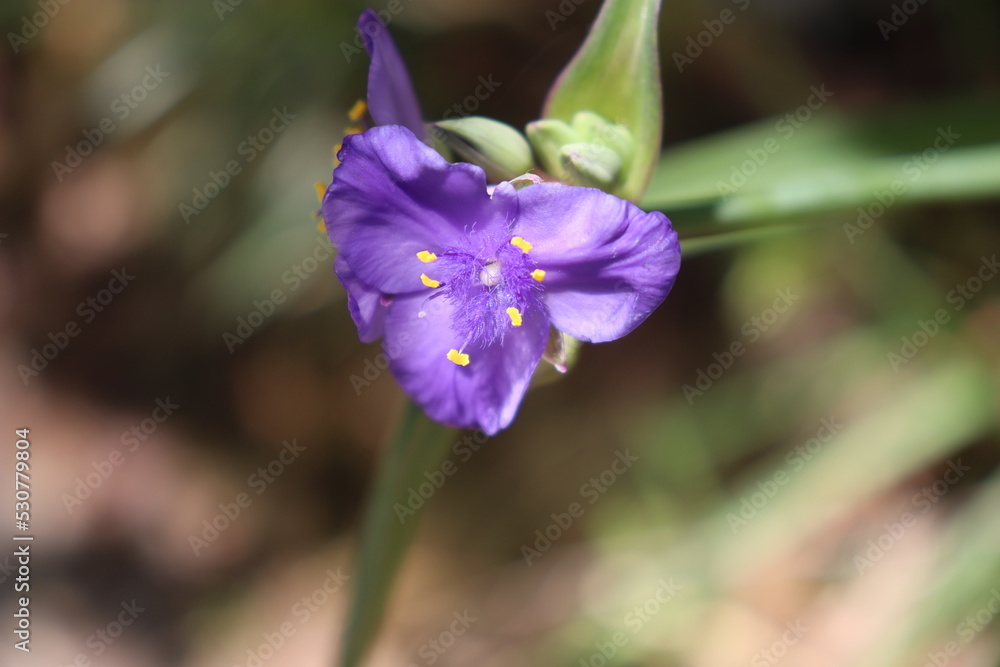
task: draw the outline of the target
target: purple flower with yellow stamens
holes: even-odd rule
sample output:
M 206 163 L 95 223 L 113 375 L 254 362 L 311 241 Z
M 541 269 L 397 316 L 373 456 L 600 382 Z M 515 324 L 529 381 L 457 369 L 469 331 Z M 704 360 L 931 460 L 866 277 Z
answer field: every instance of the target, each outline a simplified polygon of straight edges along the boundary
M 331 240 L 339 251 L 333 268 L 349 294 L 349 308 L 364 342 L 383 338 L 391 370 L 405 391 L 435 420 L 457 427 L 480 428 L 491 435 L 510 424 L 545 349 L 551 327 L 586 342 L 607 342 L 625 335 L 636 327 L 666 298 L 680 266 L 680 253 L 676 233 L 663 213 L 643 211 L 633 204 L 599 190 L 544 182 L 518 189 L 506 181 L 488 190 L 484 171 L 475 165 L 449 163 L 402 126 L 380 126 L 345 139 L 333 182 L 323 198 L 322 212 Z

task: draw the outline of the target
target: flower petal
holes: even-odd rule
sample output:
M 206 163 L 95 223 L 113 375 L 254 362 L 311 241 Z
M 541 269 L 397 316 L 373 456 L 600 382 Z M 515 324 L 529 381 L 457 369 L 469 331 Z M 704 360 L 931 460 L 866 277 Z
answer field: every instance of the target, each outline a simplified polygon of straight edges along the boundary
M 358 279 L 345 261 L 338 255 L 334 261 L 334 272 L 347 292 L 349 309 L 353 320 L 358 328 L 360 341 L 368 343 L 375 341 L 383 335 L 387 306 L 383 304 L 383 300 L 388 300 L 387 296 Z
M 398 354 L 389 354 L 391 370 L 408 395 L 434 419 L 445 424 L 466 428 L 480 428 L 490 436 L 508 426 L 514 417 L 547 341 L 549 325 L 543 312 L 524 313 L 522 325 L 509 331 L 502 342 L 486 347 L 467 347 L 462 351 L 469 355 L 469 364 L 461 367 L 447 358 L 449 350 L 462 348 L 462 342 L 450 326 L 453 307 L 444 297 L 427 302 L 420 296 L 397 297 L 390 308 L 386 323 L 386 348 L 390 353 L 394 348 Z M 422 309 L 427 313 L 422 319 L 416 315 Z
M 545 299 L 554 327 L 576 338 L 590 342 L 603 342 L 616 339 L 632 331 L 662 302 L 671 289 L 680 265 L 680 251 L 677 235 L 667 217 L 658 212 L 646 213 L 631 203 L 594 189 L 546 183 L 525 188 L 518 193 L 521 212 L 512 232 L 519 234 L 534 245 L 530 255 L 544 274 Z
M 420 107 L 407 69 L 388 30 L 382 23 L 374 10 L 368 9 L 362 13 L 358 20 L 357 27 L 364 40 L 371 62 L 369 70 L 367 97 L 370 112 L 377 125 L 401 125 L 408 128 L 423 142 L 427 136 Z
M 434 275 L 416 255 L 423 251 L 439 254 L 444 247 L 460 244 L 469 229 L 483 231 L 507 224 L 516 214 L 517 199 L 511 188 L 498 189 L 490 198 L 483 169 L 467 164 L 450 164 L 432 149 L 419 142 L 409 130 L 399 126 L 382 126 L 346 137 L 334 178 L 324 197 L 322 211 L 331 241 L 359 279 L 384 293 L 397 294 L 422 290 L 421 274 Z

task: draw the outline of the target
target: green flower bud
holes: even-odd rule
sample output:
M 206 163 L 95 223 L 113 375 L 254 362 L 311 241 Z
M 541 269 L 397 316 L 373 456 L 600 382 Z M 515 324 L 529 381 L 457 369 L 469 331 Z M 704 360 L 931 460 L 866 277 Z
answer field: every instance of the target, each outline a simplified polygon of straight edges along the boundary
M 585 42 L 554 84 L 543 110 L 543 117 L 572 123 L 578 133 L 576 113 L 588 111 L 627 129 L 631 151 L 623 151 L 624 146 L 614 147 L 624 159 L 620 180 L 609 192 L 637 202 L 648 184 L 659 155 L 662 126 L 662 108 L 657 36 L 658 17 L 661 0 L 606 0 Z M 593 139 L 580 137 L 578 141 L 597 143 Z M 581 119 L 585 130 L 592 119 Z
M 577 143 L 581 141 L 575 130 L 566 122 L 555 119 L 547 119 L 530 122 L 526 128 L 526 133 L 544 170 L 559 181 L 567 182 L 569 177 L 563 166 L 563 160 L 562 149 L 565 145 Z
M 494 183 L 512 179 L 529 171 L 533 166 L 531 147 L 521 133 L 511 126 L 489 118 L 472 116 L 466 118 L 443 120 L 432 124 L 430 133 L 433 139 L 443 144 L 461 160 L 480 166 L 485 170 L 489 182 Z
M 566 182 L 570 184 L 598 188 L 606 191 L 612 190 L 617 183 L 621 174 L 623 162 L 618 153 L 613 149 L 601 144 L 591 143 L 576 143 L 563 146 L 561 152 L 562 166 L 568 177 Z
M 633 144 L 631 133 L 624 125 L 611 123 L 598 114 L 591 111 L 580 111 L 574 115 L 572 123 L 573 128 L 582 141 L 607 147 L 614 150 L 621 159 L 623 163 L 628 164 L 633 157 Z
M 574 115 L 570 124 L 558 119 L 543 119 L 528 124 L 526 132 L 542 166 L 550 175 L 565 183 L 599 188 L 611 192 L 622 180 L 633 156 L 633 146 L 630 132 L 623 126 L 609 122 L 598 114 L 590 111 L 581 111 Z

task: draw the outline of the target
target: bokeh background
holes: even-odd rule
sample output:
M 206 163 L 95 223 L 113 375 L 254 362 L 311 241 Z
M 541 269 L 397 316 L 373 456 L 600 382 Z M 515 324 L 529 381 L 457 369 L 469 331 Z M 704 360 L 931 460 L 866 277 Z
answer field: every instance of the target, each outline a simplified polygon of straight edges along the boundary
M 1000 11 L 994 1 L 667 0 L 660 27 L 665 107 L 665 158 L 645 204 L 665 209 L 685 239 L 685 263 L 669 300 L 626 340 L 585 348 L 571 374 L 530 392 L 513 427 L 476 449 L 460 444 L 451 456 L 456 471 L 432 494 L 370 665 L 996 665 L 1000 659 L 1000 488 L 998 439 L 1000 307 L 997 276 L 1000 113 Z M 3 665 L 332 665 L 349 597 L 359 519 L 380 456 L 405 400 L 389 373 L 379 371 L 379 348 L 359 344 L 317 223 L 314 182 L 329 183 L 332 153 L 365 86 L 367 59 L 355 49 L 353 22 L 366 4 L 345 0 L 153 2 L 127 0 L 5 1 L 0 12 L 0 396 L 3 503 L 13 505 L 14 429 L 31 428 L 33 653 L 13 650 L 13 544 L 0 550 Z M 382 4 L 429 119 L 456 106 L 520 126 L 537 117 L 547 88 L 586 34 L 599 0 L 402 0 Z M 770 138 L 780 147 L 761 166 L 744 166 Z M 499 83 L 485 100 L 472 98 L 482 76 Z M 719 188 L 740 171 L 746 179 L 728 199 Z M 809 109 L 810 96 L 823 87 L 833 95 Z M 583 515 L 562 517 L 577 502 Z

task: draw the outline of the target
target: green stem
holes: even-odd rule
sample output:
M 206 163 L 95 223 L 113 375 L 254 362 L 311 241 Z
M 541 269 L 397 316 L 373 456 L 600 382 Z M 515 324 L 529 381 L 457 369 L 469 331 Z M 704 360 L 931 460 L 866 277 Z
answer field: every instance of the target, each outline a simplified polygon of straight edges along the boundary
M 429 420 L 417 406 L 407 402 L 394 438 L 377 473 L 373 491 L 364 518 L 356 566 L 356 580 L 343 637 L 339 667 L 356 667 L 372 643 L 381 624 L 399 566 L 415 532 L 421 510 L 410 513 L 406 497 L 409 489 L 423 480 L 425 472 L 438 467 L 448 451 L 447 446 L 452 440 L 454 431 Z M 397 513 L 397 505 L 406 509 L 407 513 Z

